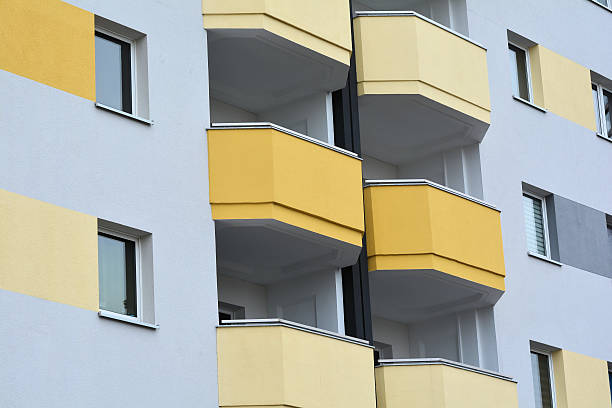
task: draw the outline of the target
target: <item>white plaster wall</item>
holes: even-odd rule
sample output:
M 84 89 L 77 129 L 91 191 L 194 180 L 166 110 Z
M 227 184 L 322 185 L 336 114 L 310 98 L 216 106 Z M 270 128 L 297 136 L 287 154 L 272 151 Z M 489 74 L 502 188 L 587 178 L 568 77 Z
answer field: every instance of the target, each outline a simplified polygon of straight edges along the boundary
M 218 294 L 218 301 L 227 303 L 245 308 L 245 319 L 260 319 L 268 317 L 267 302 L 267 291 L 265 286 L 256 284 L 224 275 L 219 272 L 217 276 Z
M 392 347 L 393 358 L 398 359 L 411 357 L 410 338 L 410 333 L 408 325 L 398 322 L 390 320 L 377 316 L 372 316 L 372 322 L 373 336 L 374 340 L 380 342 L 391 345 Z
M 211 116 L 211 123 L 234 123 L 257 122 L 258 119 L 256 114 L 223 102 L 217 99 L 211 98 L 210 104 Z
M 458 350 L 458 335 L 456 314 L 450 315 L 417 323 L 410 325 L 410 331 L 411 339 L 410 344 L 415 357 L 434 357 L 443 358 L 455 361 L 460 361 Z
M 523 214 L 521 204 L 521 182 L 525 182 L 609 214 L 612 213 L 612 192 L 601 174 L 608 174 L 612 157 L 612 144 L 595 136 L 593 132 L 550 112 L 543 113 L 512 99 L 512 88 L 507 53 L 507 29 L 511 30 L 607 77 L 612 79 L 612 58 L 593 39 L 611 37 L 610 12 L 587 0 L 554 0 L 499 2 L 484 0 L 468 0 L 468 7 L 471 38 L 487 47 L 487 53 L 492 110 L 491 125 L 480 147 L 484 193 L 487 200 L 502 210 L 502 229 L 506 270 L 506 292 L 495 307 L 495 322 L 500 356 L 500 370 L 518 380 L 520 408 L 534 408 L 534 401 L 529 346 L 531 340 L 612 362 L 612 327 L 609 320 L 612 307 L 612 280 L 569 266 L 560 267 L 526 255 Z
M 394 179 L 398 178 L 398 167 L 390 163 L 385 162 L 372 157 L 364 156 L 362 163 L 362 169 L 364 178 L 373 180 L 378 179 Z
M 217 407 L 216 332 L 217 296 L 214 233 L 208 194 L 206 127 L 209 123 L 206 34 L 202 27 L 201 0 L 170 1 L 72 0 L 71 3 L 147 34 L 149 97 L 150 118 L 156 123 L 150 126 L 95 108 L 93 102 L 4 71 L 0 71 L 0 188 L 152 233 L 155 282 L 155 314 L 159 329 L 154 330 L 101 318 L 94 312 L 6 291 L 0 290 L 0 310 L 5 312 L 0 320 L 0 407 L 108 407 L 112 406 L 151 407 Z
M 341 285 L 341 281 L 336 280 L 336 270 L 331 270 L 306 275 L 268 286 L 268 316 L 282 318 L 336 332 L 343 332 L 343 319 L 339 324 L 338 315 L 338 305 L 343 303 L 342 298 L 338 298 L 338 294 L 343 292 L 337 290 L 337 285 Z
M 328 133 L 333 131 L 333 123 L 328 123 L 328 108 L 332 109 L 328 104 L 326 93 L 320 93 L 284 105 L 271 110 L 260 112 L 258 115 L 259 120 L 263 122 L 271 122 L 317 139 L 327 142 L 330 138 Z

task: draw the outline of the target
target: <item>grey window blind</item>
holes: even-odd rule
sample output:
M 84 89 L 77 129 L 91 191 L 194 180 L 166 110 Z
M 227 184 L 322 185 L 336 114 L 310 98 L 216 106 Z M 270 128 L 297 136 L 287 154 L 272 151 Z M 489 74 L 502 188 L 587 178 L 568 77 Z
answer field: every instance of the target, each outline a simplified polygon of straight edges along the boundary
M 525 194 L 523 196 L 523 204 L 525 223 L 525 227 L 527 242 L 527 247 L 529 251 L 543 256 L 547 256 L 545 229 L 543 210 L 543 204 L 541 200 Z

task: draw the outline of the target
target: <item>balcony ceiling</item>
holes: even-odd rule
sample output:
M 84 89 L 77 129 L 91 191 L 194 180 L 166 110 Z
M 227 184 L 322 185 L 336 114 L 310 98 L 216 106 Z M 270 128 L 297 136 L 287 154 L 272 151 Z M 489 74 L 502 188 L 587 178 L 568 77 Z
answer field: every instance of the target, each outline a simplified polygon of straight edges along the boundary
M 254 113 L 258 113 L 318 93 L 336 90 L 345 86 L 349 66 L 264 30 L 252 29 L 217 29 L 208 31 L 210 87 L 211 97 Z

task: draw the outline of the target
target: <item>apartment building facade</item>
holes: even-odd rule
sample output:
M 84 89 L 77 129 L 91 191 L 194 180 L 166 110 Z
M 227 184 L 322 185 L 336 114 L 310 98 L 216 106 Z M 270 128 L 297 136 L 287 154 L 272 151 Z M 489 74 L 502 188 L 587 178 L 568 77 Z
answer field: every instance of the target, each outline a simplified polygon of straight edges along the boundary
M 394 408 L 398 407 L 611 408 L 612 360 L 612 189 L 605 187 L 612 154 L 612 59 L 606 54 L 606 40 L 612 36 L 610 0 L 517 1 L 455 0 L 192 0 L 186 1 L 0 0 L 0 311 L 0 407 L 277 407 Z

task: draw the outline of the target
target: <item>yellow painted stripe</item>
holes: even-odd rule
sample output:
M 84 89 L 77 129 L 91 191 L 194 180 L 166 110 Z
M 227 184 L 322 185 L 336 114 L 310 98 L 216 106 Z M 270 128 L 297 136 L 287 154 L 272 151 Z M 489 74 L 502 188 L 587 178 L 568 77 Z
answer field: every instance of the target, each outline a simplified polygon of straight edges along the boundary
M 94 14 L 58 0 L 0 0 L 0 69 L 7 71 L 93 101 L 95 100 L 95 59 Z
M 97 311 L 99 307 L 97 246 L 97 221 L 95 217 L 70 210 L 0 189 L 0 288 L 82 308 Z
M 595 132 L 596 128 L 595 114 L 591 90 L 591 79 L 590 70 L 569 59 L 537 44 L 529 50 L 531 68 L 534 103 L 560 116 Z
M 368 267 L 369 271 L 383 270 L 405 270 L 407 274 L 411 270 L 436 270 L 466 280 L 497 289 L 501 291 L 505 291 L 505 287 L 504 274 L 480 268 L 434 254 L 414 254 L 412 255 L 381 255 L 369 257 L 368 262 Z
M 357 230 L 350 228 L 344 226 L 276 203 L 249 203 L 227 204 L 216 204 L 211 204 L 212 212 L 212 217 L 214 220 L 251 219 L 257 220 L 268 219 L 273 219 L 294 226 L 342 241 L 360 247 L 362 246 L 362 231 Z

